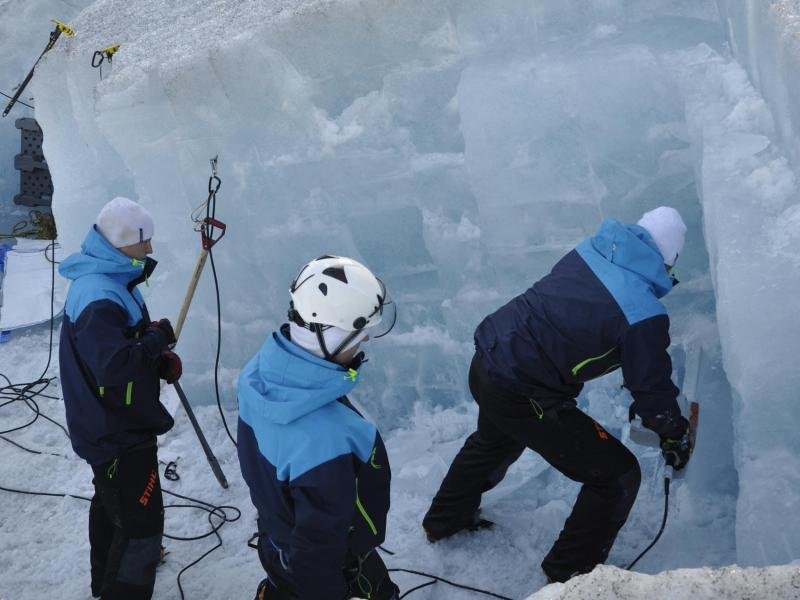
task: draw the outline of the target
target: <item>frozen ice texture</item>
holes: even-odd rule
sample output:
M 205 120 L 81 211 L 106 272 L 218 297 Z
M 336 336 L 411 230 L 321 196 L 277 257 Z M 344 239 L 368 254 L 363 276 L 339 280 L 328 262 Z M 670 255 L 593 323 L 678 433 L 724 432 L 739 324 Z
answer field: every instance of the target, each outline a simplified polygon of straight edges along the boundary
M 720 48 L 724 37 L 710 2 L 588 2 L 509 3 L 502 11 L 481 2 L 189 2 L 177 4 L 100 0 L 81 13 L 72 24 L 82 33 L 61 46 L 43 67 L 33 87 L 43 99 L 36 112 L 47 131 L 46 146 L 56 184 L 55 210 L 65 248 L 76 248 L 99 208 L 114 194 L 132 195 L 157 215 L 155 246 L 159 265 L 148 302 L 155 316 L 176 316 L 200 246 L 188 214 L 207 197 L 208 159 L 218 154 L 222 181 L 217 216 L 228 224 L 228 233 L 215 252 L 221 285 L 228 393 L 236 370 L 285 317 L 288 282 L 305 260 L 324 253 L 352 254 L 383 277 L 401 307 L 397 334 L 372 345 L 372 376 L 365 387 L 381 416 L 394 424 L 416 401 L 447 406 L 463 401 L 473 330 L 482 317 L 546 272 L 556 259 L 596 228 L 603 216 L 635 221 L 643 211 L 661 204 L 676 204 L 695 225 L 700 218 L 680 95 L 659 57 L 664 51 L 705 42 Z M 198 290 L 181 344 L 197 395 L 204 397 L 216 322 L 209 276 Z M 702 277 L 706 260 L 700 231 L 696 226 L 682 266 L 686 273 Z M 112 42 L 122 46 L 102 81 L 86 60 L 91 52 Z
M 752 598 L 792 598 L 797 596 L 797 588 L 800 581 L 800 566 L 789 566 L 758 568 L 746 568 L 728 567 L 721 569 L 683 569 L 655 575 L 642 575 L 603 565 L 588 575 L 577 578 L 566 583 L 549 586 L 531 596 L 526 600 L 576 600 L 584 598 L 602 598 L 606 600 L 622 600 L 651 597 L 664 598 L 690 598 L 694 600 L 715 600 L 722 598 L 729 600 L 748 600 Z
M 51 18 L 68 23 L 81 10 L 90 4 L 92 0 L 72 0 L 68 3 L 62 0 L 0 0 L 0 92 L 13 97 L 16 86 L 21 83 L 48 42 L 50 33 L 54 27 Z M 14 169 L 14 156 L 20 152 L 20 133 L 13 124 L 17 118 L 34 116 L 33 111 L 19 102 L 4 119 L 0 119 L 0 198 L 11 200 L 19 191 L 19 172 Z M 28 87 L 20 97 L 20 101 L 31 106 L 35 106 L 32 88 Z M 10 99 L 0 95 L 0 114 Z M 20 209 L 22 216 L 28 212 Z M 65 35 L 58 43 L 64 43 Z M 4 226 L 6 220 L 0 220 Z
M 737 561 L 746 565 L 784 564 L 800 556 L 800 521 L 795 517 L 800 509 L 800 438 L 795 427 L 800 413 L 797 397 L 800 374 L 791 364 L 800 350 L 800 325 L 796 299 L 800 289 L 800 197 L 797 184 L 797 166 L 800 155 L 797 132 L 800 125 L 800 44 L 800 7 L 796 1 L 738 2 L 719 0 L 721 16 L 728 29 L 734 54 L 745 68 L 701 46 L 691 52 L 682 79 L 687 99 L 687 123 L 697 154 L 698 189 L 702 190 L 703 221 L 717 301 L 717 314 L 725 370 L 734 394 L 735 459 L 740 482 L 736 526 Z
M 701 565 L 785 563 L 797 558 L 797 437 L 790 426 L 798 421 L 796 305 L 799 221 L 792 136 L 778 136 L 774 124 L 786 118 L 726 53 L 726 27 L 714 2 L 693 0 L 598 0 L 489 3 L 476 0 L 200 2 L 98 0 L 71 21 L 79 35 L 60 45 L 43 63 L 32 86 L 56 189 L 54 206 L 64 250 L 76 249 L 103 204 L 116 194 L 134 196 L 156 215 L 155 256 L 161 263 L 145 292 L 153 318 L 177 316 L 200 246 L 188 215 L 207 197 L 208 159 L 219 153 L 221 185 L 217 214 L 229 231 L 214 252 L 223 302 L 223 401 L 233 408 L 236 372 L 285 317 L 289 282 L 304 261 L 326 252 L 350 255 L 376 270 L 399 303 L 399 323 L 390 336 L 366 345 L 370 356 L 357 397 L 379 421 L 397 461 L 392 544 L 458 574 L 479 548 L 454 549 L 447 561 L 418 544 L 418 517 L 473 421 L 466 381 L 474 328 L 481 318 L 544 274 L 558 258 L 609 217 L 631 222 L 661 203 L 678 207 L 690 228 L 679 266 L 683 282 L 669 297 L 676 382 L 681 383 L 687 349 L 702 345 L 706 357 L 700 388 L 702 429 L 692 466 L 673 494 L 674 510 L 665 537 L 640 566 L 646 571 Z M 528 454 L 485 502 L 505 523 L 508 548 L 523 548 L 537 562 L 555 537 L 574 497 L 575 486 Z M 185 360 L 185 388 L 194 403 L 210 403 L 216 315 L 209 272 L 197 292 L 178 351 Z M 646 483 L 609 560 L 625 564 L 648 542 L 662 509 L 659 453 L 637 448 Z M 579 404 L 627 443 L 626 395 L 617 376 L 588 385 Z M 122 44 L 103 80 L 88 64 L 94 49 Z M 508 567 L 507 594 L 528 593 L 517 568 Z

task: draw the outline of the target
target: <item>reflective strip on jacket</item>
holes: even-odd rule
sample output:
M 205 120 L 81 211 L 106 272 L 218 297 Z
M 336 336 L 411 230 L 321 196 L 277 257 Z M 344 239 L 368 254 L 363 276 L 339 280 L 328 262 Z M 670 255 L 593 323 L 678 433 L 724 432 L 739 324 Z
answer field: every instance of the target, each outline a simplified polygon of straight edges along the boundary
M 345 597 L 347 588 L 342 570 L 347 553 L 363 555 L 384 541 L 391 474 L 384 444 L 375 426 L 360 415 L 345 397 L 356 384 L 357 374 L 316 356 L 297 346 L 288 339 L 288 326 L 272 334 L 255 357 L 245 366 L 239 378 L 238 454 L 243 475 L 258 513 L 261 537 L 278 550 L 271 568 L 290 580 L 302 599 L 339 600 Z
M 672 364 L 667 350 L 670 344 L 668 316 L 660 300 L 672 287 L 659 250 L 647 231 L 636 225 L 626 225 L 606 219 L 596 235 L 582 243 L 558 262 L 549 274 L 482 321 L 475 333 L 476 350 L 482 366 L 490 380 L 500 387 L 543 401 L 577 397 L 586 381 L 622 367 L 625 384 L 634 398 L 633 409 L 648 427 L 662 435 L 669 435 L 684 429 L 676 399 L 678 390 L 671 380 Z

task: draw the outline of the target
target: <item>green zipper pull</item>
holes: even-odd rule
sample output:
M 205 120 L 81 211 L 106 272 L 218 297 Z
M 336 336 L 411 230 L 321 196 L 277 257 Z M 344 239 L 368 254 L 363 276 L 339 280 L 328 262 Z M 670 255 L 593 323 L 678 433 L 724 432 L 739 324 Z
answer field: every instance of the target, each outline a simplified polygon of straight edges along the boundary
M 118 458 L 115 458 L 112 463 L 107 470 L 107 475 L 109 479 L 113 479 L 117 471 L 118 463 Z
M 528 398 L 531 405 L 538 419 L 541 420 L 543 419 L 544 412 L 540 405 L 532 398 Z

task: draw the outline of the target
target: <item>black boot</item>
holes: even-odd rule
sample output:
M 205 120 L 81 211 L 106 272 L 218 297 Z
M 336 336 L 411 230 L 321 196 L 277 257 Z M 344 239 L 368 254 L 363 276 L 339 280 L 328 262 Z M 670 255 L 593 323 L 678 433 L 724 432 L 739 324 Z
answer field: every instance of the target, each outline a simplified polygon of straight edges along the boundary
M 266 600 L 265 593 L 268 586 L 268 579 L 265 578 L 259 583 L 254 600 Z
M 453 523 L 447 528 L 435 532 L 428 529 L 424 529 L 427 538 L 429 542 L 434 543 L 440 540 L 445 539 L 461 531 L 476 531 L 493 527 L 494 523 L 480 516 L 480 508 L 467 520 Z

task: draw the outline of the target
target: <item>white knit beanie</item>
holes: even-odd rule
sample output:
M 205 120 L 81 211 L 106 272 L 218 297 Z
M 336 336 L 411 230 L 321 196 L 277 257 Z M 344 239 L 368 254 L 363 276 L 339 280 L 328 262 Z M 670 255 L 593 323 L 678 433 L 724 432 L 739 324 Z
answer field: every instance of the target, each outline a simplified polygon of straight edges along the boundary
M 677 210 L 671 207 L 661 206 L 644 214 L 637 224 L 648 231 L 659 249 L 666 265 L 673 266 L 683 249 L 687 228 Z
M 104 206 L 97 217 L 96 225 L 98 230 L 114 247 L 119 248 L 150 240 L 154 233 L 154 224 L 152 215 L 139 204 L 125 197 L 116 197 Z
M 316 333 L 291 321 L 290 324 L 290 336 L 293 343 L 321 358 L 324 358 L 324 354 L 319 344 Z M 328 352 L 334 351 L 351 332 L 334 326 L 330 326 L 322 332 Z M 341 352 L 351 349 L 361 342 L 368 335 L 368 329 L 364 328 L 360 332 Z

